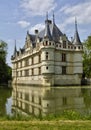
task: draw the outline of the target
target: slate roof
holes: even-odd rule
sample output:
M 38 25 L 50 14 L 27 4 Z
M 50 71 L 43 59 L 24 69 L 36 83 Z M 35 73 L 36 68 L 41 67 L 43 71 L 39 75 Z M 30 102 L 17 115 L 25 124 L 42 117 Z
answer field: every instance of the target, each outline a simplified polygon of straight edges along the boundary
M 53 22 L 50 20 L 48 20 L 47 23 L 48 24 L 44 26 L 46 27 L 39 33 L 39 37 L 43 38 L 45 35 L 46 32 L 49 37 L 52 37 L 53 40 L 57 42 L 58 41 L 59 41 L 60 36 L 63 36 L 63 34 L 59 29 L 55 23 L 51 23 Z M 48 31 L 46 31 L 46 30 L 47 30 Z
M 80 45 L 82 45 L 79 35 L 77 27 L 77 22 L 75 18 L 75 32 L 73 42 L 73 44 Z

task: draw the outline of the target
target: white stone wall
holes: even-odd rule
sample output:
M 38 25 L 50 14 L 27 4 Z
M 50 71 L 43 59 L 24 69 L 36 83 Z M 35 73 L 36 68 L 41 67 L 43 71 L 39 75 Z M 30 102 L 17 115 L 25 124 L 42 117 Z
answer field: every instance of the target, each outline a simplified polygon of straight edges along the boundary
M 47 84 L 52 85 L 59 84 L 57 85 L 74 84 L 80 84 L 81 76 L 79 78 L 79 74 L 82 74 L 83 69 L 82 64 L 82 52 L 78 51 L 71 50 L 67 51 L 69 50 L 58 49 L 53 47 L 42 46 L 42 47 L 38 53 L 35 48 L 31 55 L 29 53 L 25 55 L 24 54 L 24 59 L 23 56 L 21 60 L 20 56 L 17 61 L 16 60 L 13 66 L 12 75 L 15 76 L 16 76 L 16 71 L 17 70 L 18 75 L 17 77 L 17 81 L 18 83 L 33 84 L 43 84 L 41 85 Z M 62 66 L 65 66 L 66 68 L 66 74 L 64 75 L 62 75 Z M 65 53 L 66 55 L 66 61 L 62 61 L 62 53 Z M 26 57 L 28 60 L 29 61 L 27 65 L 25 64 L 26 62 Z M 46 52 L 48 52 L 48 59 L 46 59 Z M 41 55 L 41 60 L 39 64 L 39 61 L 39 55 Z M 41 74 L 39 74 L 39 66 L 41 70 Z M 24 75 L 27 73 L 24 71 L 29 71 L 28 75 Z M 32 56 L 33 58 L 33 65 L 32 62 Z M 32 73 L 32 68 L 33 70 L 33 76 Z M 44 78 L 45 76 L 46 74 L 46 78 Z M 15 78 L 14 83 L 16 80 Z M 16 67 L 16 70 L 14 70 L 15 69 Z M 78 73 L 78 78 L 77 76 Z M 50 74 L 50 79 L 49 77 Z M 20 61 L 19 59 L 20 57 Z M 18 69 L 17 67 L 18 65 Z M 41 79 L 41 83 L 40 81 Z M 21 77 L 22 76 L 24 77 Z
M 82 60 L 82 54 L 80 53 L 75 53 L 74 56 L 74 75 L 75 73 L 82 74 L 83 73 L 83 69 Z

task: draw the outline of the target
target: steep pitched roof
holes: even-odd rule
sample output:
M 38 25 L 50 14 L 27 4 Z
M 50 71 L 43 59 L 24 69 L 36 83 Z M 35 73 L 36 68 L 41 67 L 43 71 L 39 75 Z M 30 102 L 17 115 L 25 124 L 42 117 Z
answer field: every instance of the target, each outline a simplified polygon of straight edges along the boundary
M 28 30 L 27 32 L 26 41 L 28 38 L 31 42 L 33 47 L 35 47 L 36 41 L 36 35 L 30 34 L 29 34 Z
M 54 18 L 54 13 L 53 16 L 53 22 L 50 20 L 48 20 L 48 16 L 45 22 L 45 28 L 39 33 L 39 37 L 43 38 L 43 37 L 47 35 L 50 39 L 52 39 L 57 42 L 59 41 L 61 35 L 62 37 L 63 34 L 60 30 L 55 23 Z
M 52 40 L 52 38 L 49 25 L 50 24 L 50 20 L 48 20 L 48 14 L 47 12 L 45 23 L 45 27 L 44 36 L 42 37 L 47 38 L 50 40 Z
M 53 18 L 52 31 L 52 36 L 54 41 L 59 41 L 60 36 L 64 35 L 63 34 L 59 29 L 55 23 L 54 12 L 53 14 Z
M 45 29 L 44 34 L 44 38 L 49 38 L 47 39 L 52 40 L 52 38 L 49 25 L 49 20 L 46 20 L 45 23 Z

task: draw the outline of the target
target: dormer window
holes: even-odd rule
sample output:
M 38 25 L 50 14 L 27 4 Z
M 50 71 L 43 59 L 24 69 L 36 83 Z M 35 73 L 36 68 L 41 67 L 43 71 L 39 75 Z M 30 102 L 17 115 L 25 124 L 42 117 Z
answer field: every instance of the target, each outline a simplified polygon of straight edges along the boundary
M 80 49 L 80 46 L 77 48 Z
M 46 41 L 46 47 L 48 45 L 48 41 Z

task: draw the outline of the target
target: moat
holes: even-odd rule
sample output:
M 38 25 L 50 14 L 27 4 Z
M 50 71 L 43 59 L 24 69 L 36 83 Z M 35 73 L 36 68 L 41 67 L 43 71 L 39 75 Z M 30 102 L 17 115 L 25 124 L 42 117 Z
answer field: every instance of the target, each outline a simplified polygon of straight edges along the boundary
M 10 115 L 17 112 L 19 113 L 38 116 L 44 116 L 50 114 L 56 114 L 60 113 L 65 110 L 72 110 L 77 111 L 81 113 L 90 114 L 91 112 L 91 86 L 84 86 L 86 87 L 81 86 L 77 86 L 71 87 L 73 86 L 61 87 L 42 87 L 30 86 L 32 87 L 26 86 L 13 86 L 12 92 L 10 89 L 0 89 L 0 116 L 9 115 Z

